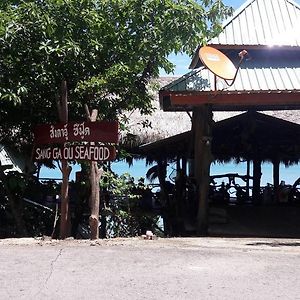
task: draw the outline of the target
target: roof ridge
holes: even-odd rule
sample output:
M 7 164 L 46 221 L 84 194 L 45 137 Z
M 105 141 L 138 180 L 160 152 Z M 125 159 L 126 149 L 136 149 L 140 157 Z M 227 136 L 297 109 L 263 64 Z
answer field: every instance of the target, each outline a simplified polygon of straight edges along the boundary
M 223 30 L 222 31 L 224 30 L 226 26 L 227 26 L 243 12 L 248 7 L 254 2 L 261 1 L 259 0 L 247 0 L 247 1 L 243 3 L 240 7 L 235 10 L 232 16 L 225 20 L 222 25 Z M 290 0 L 282 0 L 289 3 L 295 6 L 296 8 L 300 10 L 300 5 L 295 2 L 296 1 Z
M 234 11 L 233 15 L 225 20 L 222 25 L 223 30 L 228 25 L 235 19 L 249 6 L 254 2 L 260 0 L 248 0 L 245 2 L 238 8 Z M 292 5 L 293 5 L 297 8 L 300 9 L 300 5 L 294 1 L 292 0 L 282 0 L 288 2 Z
M 235 19 L 250 5 L 255 1 L 258 1 L 256 0 L 248 0 L 242 4 L 239 8 L 234 11 L 233 15 L 224 21 L 222 25 L 222 31 L 224 30 L 226 26 L 227 26 Z
M 300 5 L 294 1 L 292 0 L 284 0 L 286 1 L 293 5 L 298 9 L 300 9 Z

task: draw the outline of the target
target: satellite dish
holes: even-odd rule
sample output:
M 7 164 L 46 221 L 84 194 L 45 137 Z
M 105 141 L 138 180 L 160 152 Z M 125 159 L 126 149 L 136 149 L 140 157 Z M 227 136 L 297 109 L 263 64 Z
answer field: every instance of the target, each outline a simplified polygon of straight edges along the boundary
M 206 46 L 200 48 L 199 53 L 199 57 L 203 64 L 213 73 L 217 76 L 225 80 L 234 80 L 237 72 L 236 68 L 230 59 L 224 54 L 220 51 L 212 47 Z

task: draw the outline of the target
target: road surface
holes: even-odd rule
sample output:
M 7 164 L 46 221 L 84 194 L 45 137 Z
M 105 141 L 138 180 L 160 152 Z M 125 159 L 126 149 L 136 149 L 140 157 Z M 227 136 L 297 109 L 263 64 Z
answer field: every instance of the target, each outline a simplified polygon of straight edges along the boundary
M 14 239 L 0 240 L 0 299 L 147 299 L 259 299 L 300 299 L 300 239 L 275 239 L 184 238 L 148 240 L 134 239 L 101 240 L 97 242 L 68 240 L 64 241 L 57 241 L 30 239 Z

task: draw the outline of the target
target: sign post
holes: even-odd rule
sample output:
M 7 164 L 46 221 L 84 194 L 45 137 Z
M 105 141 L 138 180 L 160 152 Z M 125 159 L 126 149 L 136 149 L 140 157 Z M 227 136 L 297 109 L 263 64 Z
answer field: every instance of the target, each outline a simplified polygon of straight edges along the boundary
M 62 179 L 61 196 L 61 207 L 60 230 L 60 238 L 65 239 L 70 233 L 70 226 L 69 203 L 69 177 L 71 170 L 68 164 L 67 160 L 62 159 L 61 162 Z M 66 124 L 68 121 L 68 114 L 67 91 L 67 85 L 66 81 L 62 81 L 61 91 L 62 95 L 59 103 L 58 104 L 58 110 L 60 118 L 60 121 Z
M 93 109 L 91 115 L 87 106 L 85 106 L 88 121 L 84 122 L 68 122 L 67 95 L 67 86 L 64 80 L 61 90 L 62 95 L 58 105 L 58 109 L 61 123 L 57 124 L 45 124 L 36 126 L 34 134 L 36 147 L 34 154 L 34 160 L 39 161 L 48 159 L 55 160 L 61 160 L 61 169 L 63 177 L 61 192 L 61 208 L 60 231 L 60 237 L 63 239 L 69 235 L 70 231 L 69 208 L 68 182 L 71 169 L 68 165 L 68 160 L 86 160 L 90 161 L 90 177 L 91 189 L 90 202 L 91 214 L 89 219 L 91 231 L 91 239 L 97 239 L 99 235 L 99 215 L 100 193 L 99 183 L 103 170 L 98 168 L 97 161 L 107 161 L 114 160 L 116 156 L 116 150 L 114 146 L 105 144 L 106 143 L 118 143 L 118 121 L 96 121 L 98 111 Z
M 90 203 L 90 210 L 91 210 L 90 214 L 89 221 L 91 232 L 91 240 L 98 239 L 99 235 L 99 221 L 100 199 L 100 189 L 99 184 L 101 177 L 103 173 L 103 169 L 101 168 L 99 169 L 96 161 L 92 160 L 90 163 L 90 182 L 91 186 Z M 85 105 L 85 108 L 88 120 L 92 122 L 95 122 L 98 114 L 98 110 L 92 110 L 92 111 L 91 115 L 87 105 Z

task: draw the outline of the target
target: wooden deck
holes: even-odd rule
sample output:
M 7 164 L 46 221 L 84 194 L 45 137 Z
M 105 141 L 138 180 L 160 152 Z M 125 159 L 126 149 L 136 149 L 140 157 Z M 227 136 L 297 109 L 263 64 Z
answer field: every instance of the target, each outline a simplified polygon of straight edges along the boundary
M 300 238 L 300 206 L 227 206 L 219 218 L 215 218 L 215 214 L 212 215 L 209 227 L 209 236 L 253 237 L 296 238 Z

